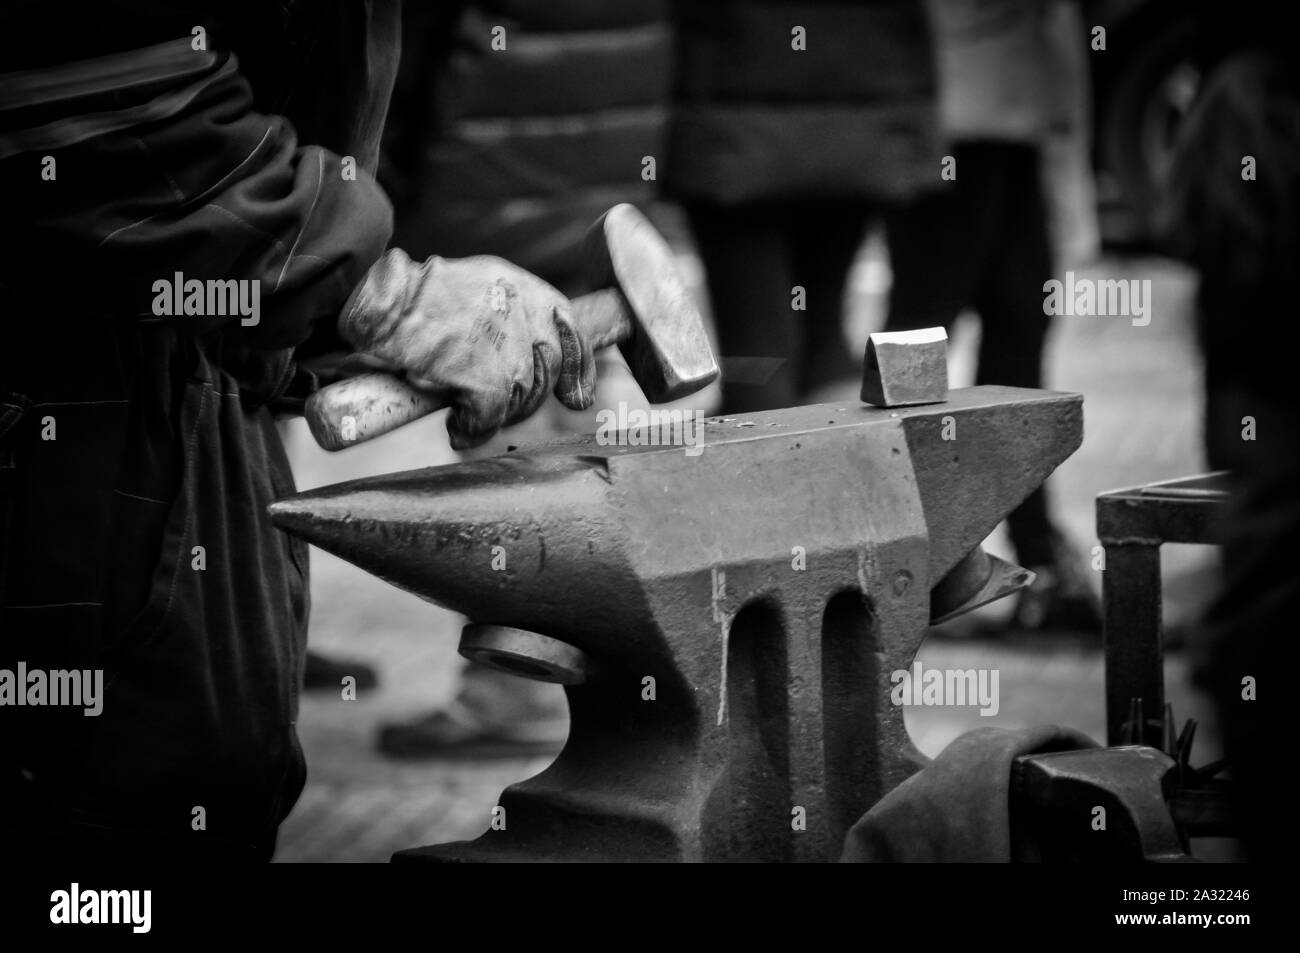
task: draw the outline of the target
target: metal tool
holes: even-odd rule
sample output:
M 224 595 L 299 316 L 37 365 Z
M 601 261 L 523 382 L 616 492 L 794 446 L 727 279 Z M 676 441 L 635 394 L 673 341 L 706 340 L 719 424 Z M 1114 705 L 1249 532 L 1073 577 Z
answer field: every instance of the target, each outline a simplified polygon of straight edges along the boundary
M 569 741 L 554 765 L 501 795 L 506 825 L 472 842 L 402 852 L 398 859 L 823 860 L 838 857 L 848 826 L 924 761 L 908 739 L 901 709 L 890 702 L 891 672 L 909 667 L 931 619 L 933 590 L 1079 444 L 1083 433 L 1080 396 L 999 386 L 953 391 L 943 404 L 892 409 L 828 403 L 705 422 L 703 452 L 692 456 L 676 446 L 613 446 L 587 438 L 459 464 L 365 479 L 301 493 L 271 506 L 275 524 L 397 585 L 485 624 L 544 635 L 543 653 L 531 658 L 527 640 L 509 632 L 486 647 L 511 653 L 507 666 L 582 675 L 566 687 L 572 716 Z M 953 586 L 952 609 L 979 595 L 989 577 L 976 557 Z M 557 642 L 579 650 L 556 669 Z
M 595 349 L 617 343 L 646 398 L 653 403 L 668 402 L 697 391 L 715 380 L 719 372 L 698 308 L 678 273 L 671 249 L 646 217 L 632 205 L 620 204 L 607 211 L 589 230 L 583 249 L 591 280 L 599 290 L 572 300 L 574 323 Z M 420 391 L 392 375 L 369 373 L 327 386 L 308 398 L 303 414 L 318 445 L 333 452 L 369 440 L 447 406 L 441 397 Z
M 1106 552 L 1103 588 L 1105 635 L 1107 738 L 1110 744 L 1139 743 L 1159 748 L 1165 744 L 1164 728 L 1160 718 L 1164 705 L 1162 594 L 1159 551 L 1163 543 L 1213 543 L 1215 517 L 1222 514 L 1229 498 L 1225 473 L 1213 473 L 1099 494 L 1096 506 L 1097 535 Z
M 1174 821 L 1166 800 L 1177 768 L 1173 760 L 1162 752 L 1144 745 L 1067 751 L 1022 756 L 1013 763 L 1010 799 L 1013 859 L 1024 862 L 1188 862 L 1187 843 Z

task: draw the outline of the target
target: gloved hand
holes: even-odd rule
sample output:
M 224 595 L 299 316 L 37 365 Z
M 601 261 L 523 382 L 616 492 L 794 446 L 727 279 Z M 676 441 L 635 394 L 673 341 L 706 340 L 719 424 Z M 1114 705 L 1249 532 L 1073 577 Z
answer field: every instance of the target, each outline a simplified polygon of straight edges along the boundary
M 568 299 L 538 277 L 493 255 L 451 260 L 435 257 L 416 264 L 402 250 L 393 248 L 372 267 L 344 307 L 338 327 L 343 340 L 376 365 L 403 375 L 413 386 L 437 392 L 452 404 L 448 427 L 453 448 L 463 449 L 483 443 L 498 429 L 532 415 L 551 391 L 571 409 L 585 409 L 594 401 L 595 362 L 591 347 L 573 325 Z

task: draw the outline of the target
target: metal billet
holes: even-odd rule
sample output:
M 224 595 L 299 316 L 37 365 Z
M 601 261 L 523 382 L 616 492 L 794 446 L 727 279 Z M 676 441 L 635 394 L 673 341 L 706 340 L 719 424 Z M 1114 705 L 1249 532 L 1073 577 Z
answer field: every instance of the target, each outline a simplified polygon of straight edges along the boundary
M 937 403 L 946 400 L 948 395 L 947 350 L 947 334 L 943 327 L 896 332 L 877 332 L 870 335 L 866 350 L 861 398 L 864 402 L 880 407 L 895 407 Z

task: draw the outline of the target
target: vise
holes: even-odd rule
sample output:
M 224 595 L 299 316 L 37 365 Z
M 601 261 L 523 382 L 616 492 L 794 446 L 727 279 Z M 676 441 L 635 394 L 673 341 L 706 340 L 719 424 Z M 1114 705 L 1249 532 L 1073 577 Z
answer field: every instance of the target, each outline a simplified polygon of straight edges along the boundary
M 838 858 L 847 829 L 878 799 L 923 764 L 890 697 L 890 673 L 909 667 L 930 623 L 1023 586 L 1030 574 L 986 555 L 978 544 L 1082 441 L 1082 409 L 1079 395 L 984 385 L 951 392 L 945 401 L 918 406 L 813 405 L 703 422 L 703 446 L 638 445 L 581 437 L 492 458 L 353 481 L 298 494 L 271 506 L 274 523 L 404 589 L 474 619 L 461 644 L 467 655 L 519 674 L 565 683 L 571 712 L 570 738 L 558 759 L 538 776 L 507 788 L 500 800 L 504 822 L 474 841 L 403 851 L 397 860 L 733 860 L 822 861 Z

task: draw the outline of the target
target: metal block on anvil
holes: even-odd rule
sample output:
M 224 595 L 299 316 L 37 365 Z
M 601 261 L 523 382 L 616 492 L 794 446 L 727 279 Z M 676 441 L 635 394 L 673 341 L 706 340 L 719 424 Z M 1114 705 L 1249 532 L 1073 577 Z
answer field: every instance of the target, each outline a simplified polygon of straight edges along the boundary
M 890 697 L 890 672 L 909 667 L 930 620 L 953 609 L 932 604 L 931 586 L 958 570 L 968 593 L 947 599 L 988 597 L 977 544 L 1078 446 L 1083 431 L 1080 396 L 996 386 L 954 391 L 944 404 L 891 410 L 844 404 L 816 405 L 706 421 L 703 447 L 600 445 L 592 436 L 476 461 L 349 482 L 303 493 L 272 505 L 274 523 L 400 587 L 476 620 L 467 634 L 475 651 L 526 675 L 548 670 L 566 684 L 572 719 L 567 747 L 546 771 L 503 792 L 505 827 L 468 842 L 401 852 L 399 859 L 507 860 L 828 860 L 838 856 L 847 827 L 922 762 Z
M 865 356 L 861 400 L 879 407 L 897 407 L 942 402 L 948 398 L 947 358 L 947 334 L 943 326 L 896 332 L 874 332 L 869 337 Z

